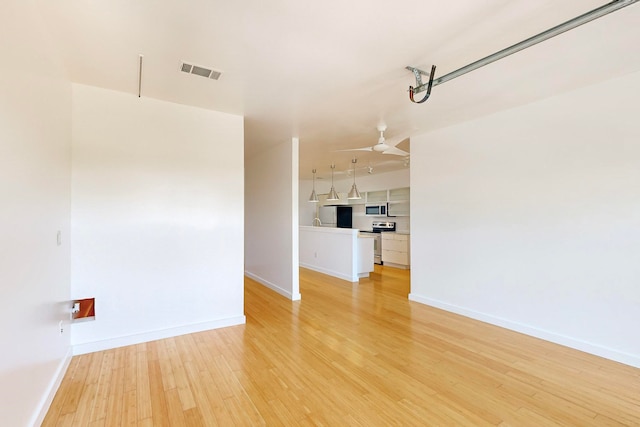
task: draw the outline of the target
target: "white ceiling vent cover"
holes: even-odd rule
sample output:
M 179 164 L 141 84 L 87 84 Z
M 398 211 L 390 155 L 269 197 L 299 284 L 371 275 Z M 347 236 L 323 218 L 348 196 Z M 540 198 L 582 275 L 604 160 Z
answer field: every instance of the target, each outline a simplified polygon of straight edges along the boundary
M 221 72 L 208 68 L 183 62 L 182 61 L 180 69 L 183 72 L 200 76 L 212 79 L 217 80 L 221 77 Z

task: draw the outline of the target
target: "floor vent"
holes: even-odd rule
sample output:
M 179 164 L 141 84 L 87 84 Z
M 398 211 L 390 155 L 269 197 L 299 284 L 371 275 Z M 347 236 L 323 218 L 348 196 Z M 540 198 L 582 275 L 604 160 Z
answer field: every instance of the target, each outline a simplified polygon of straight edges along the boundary
M 196 75 L 215 80 L 219 79 L 221 75 L 221 72 L 215 70 L 200 66 L 191 64 L 184 62 L 182 62 L 180 69 L 183 72 Z

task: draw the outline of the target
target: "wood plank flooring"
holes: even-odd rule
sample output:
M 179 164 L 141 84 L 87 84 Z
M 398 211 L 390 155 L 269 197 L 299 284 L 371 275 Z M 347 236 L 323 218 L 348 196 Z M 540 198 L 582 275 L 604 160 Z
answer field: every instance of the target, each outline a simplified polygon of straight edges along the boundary
M 640 370 L 473 320 L 408 301 L 409 272 L 377 266 L 372 277 L 353 284 L 303 269 L 300 273 L 302 301 L 292 302 L 246 278 L 245 305 L 247 324 L 74 357 L 45 420 L 43 426 L 345 426 L 640 426 Z

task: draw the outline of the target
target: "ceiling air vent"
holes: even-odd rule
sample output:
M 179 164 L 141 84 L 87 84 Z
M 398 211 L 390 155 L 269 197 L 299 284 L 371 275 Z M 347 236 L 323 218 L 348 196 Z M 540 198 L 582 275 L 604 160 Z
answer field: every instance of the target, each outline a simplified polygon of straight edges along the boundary
M 180 70 L 183 72 L 200 76 L 212 79 L 217 80 L 221 77 L 221 72 L 211 69 L 204 67 L 183 62 L 181 65 Z

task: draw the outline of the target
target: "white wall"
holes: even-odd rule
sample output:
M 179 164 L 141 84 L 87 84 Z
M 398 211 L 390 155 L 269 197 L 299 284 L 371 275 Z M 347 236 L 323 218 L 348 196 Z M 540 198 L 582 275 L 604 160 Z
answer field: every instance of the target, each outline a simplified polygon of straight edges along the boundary
M 70 318 L 65 309 L 70 308 L 69 228 L 70 212 L 71 108 L 71 89 L 53 51 L 47 44 L 47 37 L 30 1 L 14 1 L 3 4 L 0 18 L 0 215 L 0 321 L 3 326 L 0 330 L 0 424 L 7 426 L 39 425 L 70 359 L 68 323 L 63 325 L 65 331 L 61 336 L 58 321 Z M 61 230 L 62 244 L 57 246 L 57 231 Z
M 244 322 L 243 307 L 243 117 L 195 108 L 97 88 L 73 84 L 72 262 L 72 297 L 77 298 L 96 297 L 96 321 L 73 324 L 72 337 L 74 351 L 80 353 Z
M 298 162 L 298 139 L 293 139 L 268 149 L 252 157 L 246 159 L 245 192 L 246 213 L 245 218 L 245 274 L 292 300 L 300 300 L 298 260 L 299 235 L 298 224 L 299 213 Z
M 637 334 L 640 320 L 640 125 L 638 118 L 638 100 L 640 96 L 640 72 L 412 139 L 411 197 L 412 235 L 412 299 L 494 323 L 636 366 L 640 366 L 640 341 Z

